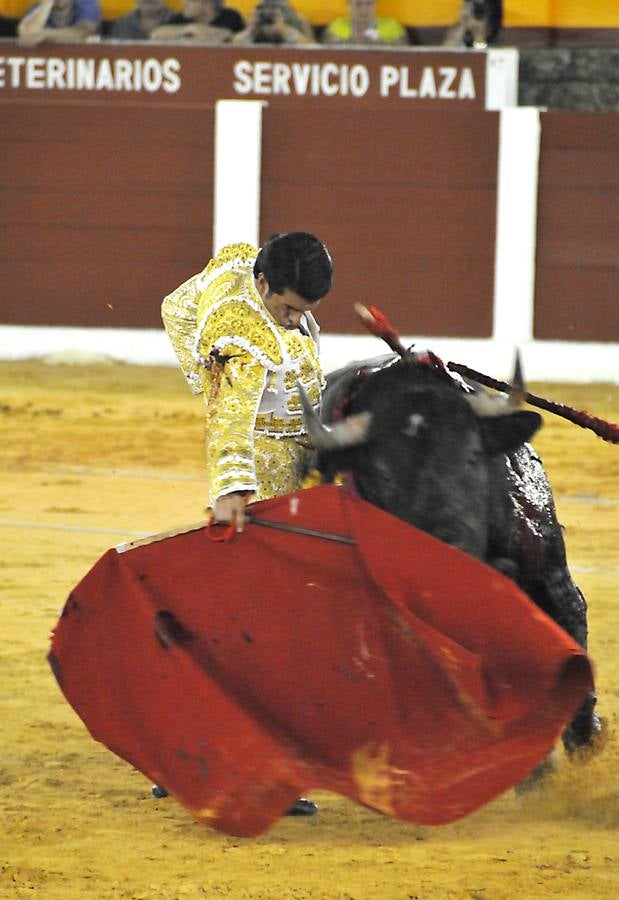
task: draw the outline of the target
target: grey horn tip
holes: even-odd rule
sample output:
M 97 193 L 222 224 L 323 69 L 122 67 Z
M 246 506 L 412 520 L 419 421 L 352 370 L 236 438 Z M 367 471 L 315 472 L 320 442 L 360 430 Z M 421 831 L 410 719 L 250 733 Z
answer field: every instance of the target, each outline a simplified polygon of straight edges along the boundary
M 366 412 L 348 417 L 339 422 L 328 425 L 324 424 L 316 413 L 301 384 L 297 380 L 296 385 L 301 402 L 305 427 L 308 436 L 316 449 L 338 449 L 361 444 L 365 442 L 371 419 L 371 414 Z
M 525 386 L 520 349 L 516 348 L 514 364 L 514 370 L 511 382 L 510 405 L 514 407 L 519 407 L 523 405 L 525 397 Z

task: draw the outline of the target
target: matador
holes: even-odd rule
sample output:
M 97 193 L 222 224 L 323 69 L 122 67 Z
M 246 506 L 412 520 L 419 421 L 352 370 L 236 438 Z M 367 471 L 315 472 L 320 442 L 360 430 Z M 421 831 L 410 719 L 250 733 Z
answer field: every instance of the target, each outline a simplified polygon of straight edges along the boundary
M 324 381 L 318 355 L 319 330 L 311 311 L 332 286 L 331 259 L 323 243 L 307 232 L 290 232 L 272 236 L 259 251 L 245 242 L 225 246 L 202 271 L 185 282 L 163 300 L 162 311 L 165 327 L 192 391 L 203 394 L 206 404 L 206 467 L 209 503 L 218 521 L 235 522 L 242 529 L 245 503 L 285 494 L 299 487 L 310 454 L 296 384 L 300 383 L 317 410 Z

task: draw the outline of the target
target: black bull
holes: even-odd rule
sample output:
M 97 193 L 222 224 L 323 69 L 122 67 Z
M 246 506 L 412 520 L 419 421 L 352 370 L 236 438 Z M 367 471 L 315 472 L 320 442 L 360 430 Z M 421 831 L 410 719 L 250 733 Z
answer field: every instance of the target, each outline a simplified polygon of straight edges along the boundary
M 468 393 L 466 386 L 435 367 L 387 356 L 363 364 L 355 363 L 330 375 L 323 399 L 322 422 L 307 423 L 317 448 L 316 466 L 328 481 L 338 472 L 346 472 L 362 498 L 483 561 L 511 577 L 528 596 L 584 648 L 587 644 L 586 601 L 570 575 L 561 527 L 557 519 L 551 489 L 541 461 L 527 442 L 542 424 L 536 412 L 512 409 L 484 393 Z M 591 693 L 562 737 L 567 752 L 590 745 L 601 727 L 594 709 L 596 697 Z

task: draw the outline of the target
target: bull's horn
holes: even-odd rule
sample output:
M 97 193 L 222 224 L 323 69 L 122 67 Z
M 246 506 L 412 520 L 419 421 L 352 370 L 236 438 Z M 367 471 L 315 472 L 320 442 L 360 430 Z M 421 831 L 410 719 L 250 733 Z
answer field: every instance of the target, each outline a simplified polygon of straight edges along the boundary
M 319 419 L 301 384 L 297 381 L 297 387 L 302 405 L 304 422 L 308 435 L 315 449 L 339 449 L 364 443 L 371 420 L 371 413 L 366 412 L 350 416 L 334 424 L 326 425 Z
M 512 413 L 513 409 L 508 398 L 503 395 L 491 395 L 482 389 L 480 392 L 464 394 L 464 398 L 473 410 L 475 414 L 483 418 L 505 415 Z
M 520 354 L 517 349 L 515 358 L 514 371 L 510 385 L 509 394 L 490 395 L 484 391 L 467 394 L 465 398 L 476 414 L 482 417 L 488 417 L 508 414 L 522 407 L 526 392 L 522 369 Z
M 526 393 L 521 361 L 520 351 L 517 349 L 515 354 L 514 371 L 511 382 L 511 390 L 509 396 L 509 403 L 512 408 L 519 408 L 523 405 Z

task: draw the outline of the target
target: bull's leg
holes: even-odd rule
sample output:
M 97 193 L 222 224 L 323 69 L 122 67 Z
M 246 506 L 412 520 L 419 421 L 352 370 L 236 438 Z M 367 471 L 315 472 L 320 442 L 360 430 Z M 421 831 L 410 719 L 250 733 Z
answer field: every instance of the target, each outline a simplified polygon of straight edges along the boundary
M 501 571 L 513 578 L 531 599 L 576 641 L 583 649 L 587 650 L 587 609 L 585 599 L 569 574 L 562 530 L 557 518 L 552 492 L 540 459 L 530 445 L 526 444 L 498 462 L 492 471 L 493 497 L 506 497 L 507 504 L 496 503 L 492 508 L 489 550 L 490 561 Z M 591 692 L 564 733 L 563 742 L 567 753 L 572 756 L 578 751 L 595 750 L 603 745 L 603 726 L 595 712 L 596 696 Z M 530 789 L 548 770 L 548 763 L 544 762 L 526 779 L 522 789 Z M 509 562 L 517 564 L 515 575 L 510 571 Z
M 566 752 L 570 755 L 582 749 L 593 749 L 598 739 L 602 734 L 602 723 L 595 711 L 597 699 L 595 692 L 590 693 L 570 724 L 564 731 L 562 738 Z
M 585 760 L 590 753 L 598 752 L 603 747 L 606 735 L 602 722 L 594 710 L 597 698 L 594 692 L 590 693 L 570 724 L 565 730 L 562 736 L 563 744 L 568 756 L 577 756 L 585 751 Z M 553 750 L 524 780 L 515 786 L 516 794 L 520 796 L 535 789 L 545 777 L 555 771 L 555 753 Z
M 545 573 L 544 581 L 524 588 L 542 609 L 556 621 L 583 649 L 587 650 L 587 607 L 583 595 L 572 579 L 566 566 Z M 595 711 L 597 699 L 596 695 L 592 690 L 563 734 L 562 740 L 567 753 L 571 755 L 579 749 L 592 748 L 602 729 L 601 721 Z

